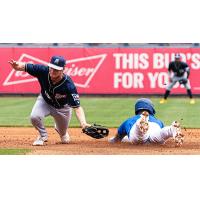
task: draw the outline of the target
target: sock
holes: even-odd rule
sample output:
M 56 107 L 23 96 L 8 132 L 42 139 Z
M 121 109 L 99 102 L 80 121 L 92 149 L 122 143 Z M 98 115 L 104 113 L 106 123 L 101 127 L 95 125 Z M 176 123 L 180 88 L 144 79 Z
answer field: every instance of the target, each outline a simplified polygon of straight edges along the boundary
M 164 95 L 164 99 L 166 100 L 170 93 L 169 89 L 168 91 L 167 89 Z
M 190 98 L 193 98 L 192 94 L 191 89 L 189 89 L 188 88 L 187 93 Z

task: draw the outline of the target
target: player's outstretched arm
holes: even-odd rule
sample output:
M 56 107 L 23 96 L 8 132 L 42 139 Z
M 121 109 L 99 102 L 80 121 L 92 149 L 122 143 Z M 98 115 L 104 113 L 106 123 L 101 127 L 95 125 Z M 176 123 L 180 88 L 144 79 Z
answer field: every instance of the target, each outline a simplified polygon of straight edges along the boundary
M 11 66 L 11 67 L 17 71 L 25 71 L 25 63 L 21 62 L 18 62 L 12 59 L 9 61 L 8 62 Z
M 74 108 L 76 115 L 77 119 L 78 119 L 80 124 L 82 128 L 84 128 L 88 126 L 92 126 L 86 122 L 85 114 L 83 109 L 80 105 L 80 107 Z

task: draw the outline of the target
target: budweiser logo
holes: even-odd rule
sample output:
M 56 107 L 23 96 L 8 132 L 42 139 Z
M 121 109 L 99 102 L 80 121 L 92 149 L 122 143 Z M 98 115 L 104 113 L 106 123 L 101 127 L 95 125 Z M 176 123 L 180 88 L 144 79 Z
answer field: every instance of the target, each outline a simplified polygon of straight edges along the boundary
M 88 87 L 90 82 L 101 65 L 105 59 L 107 55 L 105 54 L 101 54 L 99 55 L 91 56 L 87 57 L 74 59 L 72 60 L 68 60 L 66 64 L 66 69 L 65 67 L 64 73 L 70 76 L 73 80 L 76 86 L 85 88 Z M 22 84 L 24 83 L 37 81 L 37 79 L 28 74 L 28 73 L 20 71 L 16 71 L 13 69 L 9 74 L 3 84 L 5 86 L 18 84 Z M 19 59 L 18 61 L 20 62 L 24 62 L 42 64 L 46 65 L 49 63 L 45 61 L 29 55 L 27 54 L 22 54 Z

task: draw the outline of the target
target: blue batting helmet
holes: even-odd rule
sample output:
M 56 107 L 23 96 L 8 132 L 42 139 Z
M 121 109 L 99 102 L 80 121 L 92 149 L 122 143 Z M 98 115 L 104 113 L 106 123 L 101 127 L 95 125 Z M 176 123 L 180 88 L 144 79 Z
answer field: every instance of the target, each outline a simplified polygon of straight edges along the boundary
M 141 98 L 140 100 L 139 98 L 135 104 L 135 112 L 136 116 L 139 112 L 139 111 L 143 110 L 147 110 L 150 114 L 154 115 L 156 112 L 154 108 L 154 106 L 151 100 L 146 98 Z

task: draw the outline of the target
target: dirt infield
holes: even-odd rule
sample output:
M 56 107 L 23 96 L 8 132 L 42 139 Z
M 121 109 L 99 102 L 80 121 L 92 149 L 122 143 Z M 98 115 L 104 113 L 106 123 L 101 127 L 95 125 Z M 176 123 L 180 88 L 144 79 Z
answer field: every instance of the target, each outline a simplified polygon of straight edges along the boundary
M 68 129 L 71 137 L 71 144 L 59 144 L 59 137 L 53 128 L 48 128 L 49 138 L 47 145 L 40 147 L 36 147 L 32 146 L 32 143 L 37 136 L 37 131 L 33 128 L 8 128 L 0 127 L 0 148 L 23 148 L 32 149 L 32 152 L 29 154 L 40 155 L 86 155 L 90 154 L 97 155 L 156 155 L 164 154 L 171 155 L 178 155 L 185 154 L 183 155 L 192 154 L 200 154 L 200 129 L 194 129 L 182 130 L 185 135 L 185 141 L 182 147 L 177 148 L 174 144 L 173 140 L 169 140 L 165 145 L 142 145 L 120 144 L 108 144 L 107 139 L 96 140 L 89 137 L 81 133 L 81 129 L 75 128 Z M 114 135 L 117 129 L 110 129 L 110 137 Z

